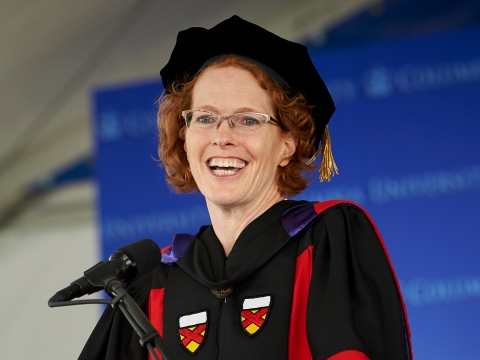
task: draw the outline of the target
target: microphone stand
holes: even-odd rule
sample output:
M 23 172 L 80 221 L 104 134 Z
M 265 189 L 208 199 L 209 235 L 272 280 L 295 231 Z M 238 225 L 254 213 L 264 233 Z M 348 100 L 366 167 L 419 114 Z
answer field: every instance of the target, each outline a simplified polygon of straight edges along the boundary
M 142 347 L 146 347 L 150 353 L 154 360 L 159 360 L 154 350 L 155 347 L 162 356 L 164 360 L 175 360 L 174 356 L 168 348 L 166 343 L 153 326 L 135 301 L 126 290 L 123 283 L 118 279 L 114 277 L 106 280 L 105 290 L 112 298 L 112 300 L 88 300 L 66 301 L 54 301 L 55 296 L 50 299 L 48 303 L 48 307 L 54 307 L 87 304 L 109 304 L 115 309 L 119 308 L 140 338 L 139 342 Z

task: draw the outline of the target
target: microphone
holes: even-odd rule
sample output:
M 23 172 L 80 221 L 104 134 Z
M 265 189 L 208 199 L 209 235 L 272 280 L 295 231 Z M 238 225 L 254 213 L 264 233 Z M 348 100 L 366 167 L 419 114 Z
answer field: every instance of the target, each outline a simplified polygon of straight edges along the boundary
M 143 239 L 120 248 L 111 255 L 108 261 L 102 261 L 92 267 L 84 272 L 84 276 L 74 281 L 67 287 L 59 291 L 49 300 L 49 304 L 55 302 L 69 301 L 76 298 L 99 291 L 105 288 L 111 279 L 119 279 L 126 283 L 132 280 L 137 276 L 141 276 L 151 271 L 160 263 L 161 255 L 158 245 L 152 239 Z

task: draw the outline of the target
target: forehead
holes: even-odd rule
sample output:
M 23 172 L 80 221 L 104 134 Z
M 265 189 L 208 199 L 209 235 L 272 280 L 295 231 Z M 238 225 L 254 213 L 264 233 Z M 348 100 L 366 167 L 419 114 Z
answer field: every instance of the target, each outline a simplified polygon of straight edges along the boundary
M 269 114 L 273 112 L 274 108 L 271 95 L 264 89 L 260 85 L 257 79 L 248 71 L 238 67 L 232 66 L 218 67 L 207 68 L 199 77 L 194 87 L 192 97 L 192 108 L 197 109 L 204 109 L 217 111 L 225 115 L 240 111 L 251 111 L 264 112 Z

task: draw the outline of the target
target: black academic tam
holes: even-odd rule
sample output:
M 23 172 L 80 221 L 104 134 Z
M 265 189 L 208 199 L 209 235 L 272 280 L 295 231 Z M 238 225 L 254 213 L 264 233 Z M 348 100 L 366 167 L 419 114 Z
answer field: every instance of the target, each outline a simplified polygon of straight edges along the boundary
M 304 96 L 313 110 L 312 114 L 315 121 L 315 136 L 317 148 L 325 128 L 335 109 L 332 98 L 324 82 L 312 62 L 305 46 L 282 38 L 266 30 L 235 15 L 211 28 L 192 27 L 178 33 L 176 44 L 168 62 L 160 72 L 167 94 L 171 89 L 173 83 L 191 81 L 208 60 L 222 55 L 233 54 L 252 59 L 263 67 L 284 89 L 293 94 L 299 93 Z

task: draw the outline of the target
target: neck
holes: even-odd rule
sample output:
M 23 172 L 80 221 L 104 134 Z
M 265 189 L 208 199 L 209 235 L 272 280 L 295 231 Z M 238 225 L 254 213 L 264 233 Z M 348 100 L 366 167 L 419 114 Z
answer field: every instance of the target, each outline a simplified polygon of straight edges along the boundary
M 206 199 L 207 206 L 214 231 L 223 247 L 226 255 L 228 256 L 242 231 L 254 220 L 279 201 L 284 200 L 284 197 L 278 192 L 263 196 L 256 199 L 252 202 L 241 204 L 228 206 L 215 204 Z

